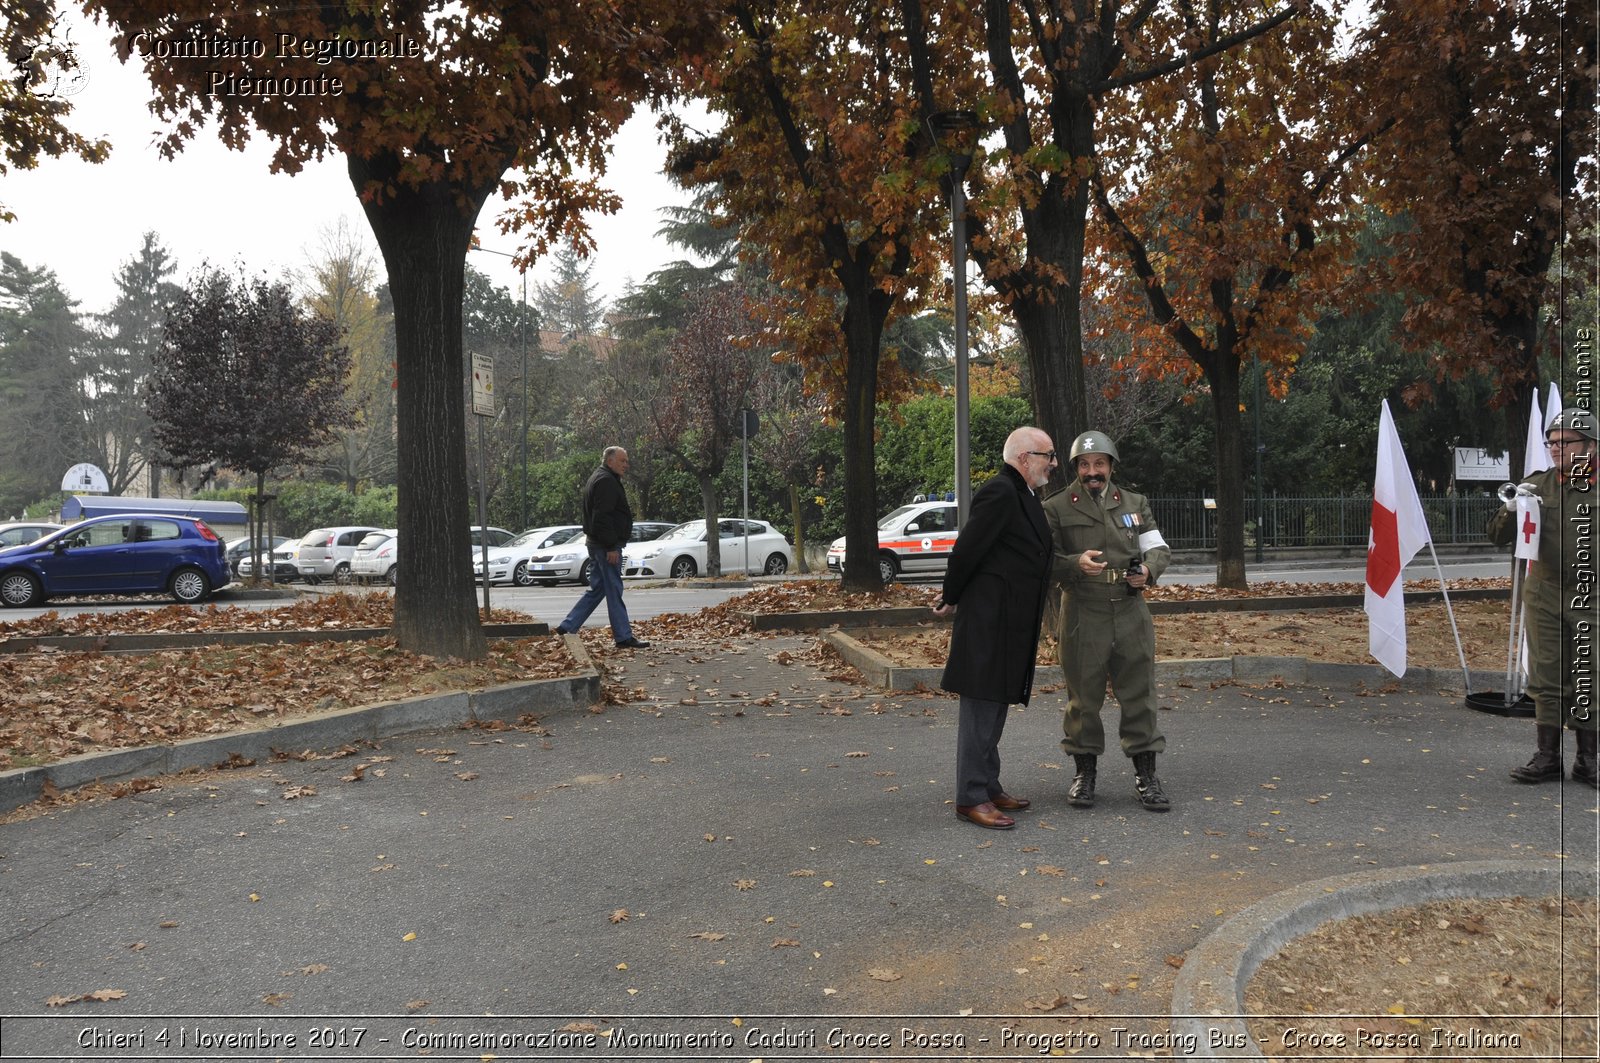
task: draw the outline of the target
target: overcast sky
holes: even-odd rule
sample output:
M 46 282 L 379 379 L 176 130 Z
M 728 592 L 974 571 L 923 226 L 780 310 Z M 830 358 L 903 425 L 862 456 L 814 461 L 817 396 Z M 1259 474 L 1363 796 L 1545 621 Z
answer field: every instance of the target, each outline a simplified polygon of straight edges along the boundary
M 153 146 L 162 125 L 147 110 L 150 91 L 137 59 L 125 67 L 116 59 L 109 31 L 69 9 L 65 16 L 86 79 L 74 96 L 70 127 L 90 137 L 107 137 L 113 148 L 108 161 L 96 167 L 73 158 L 45 159 L 32 171 L 10 169 L 0 190 L 0 200 L 18 216 L 15 222 L 0 225 L 0 247 L 32 267 L 49 267 L 84 312 L 105 311 L 114 297 L 114 274 L 139 249 L 144 231 L 154 230 L 177 259 L 180 281 L 204 260 L 224 266 L 241 260 L 250 272 L 301 271 L 322 229 L 334 227 L 342 216 L 377 254 L 341 157 L 311 164 L 295 176 L 269 174 L 270 142 L 258 137 L 242 153 L 226 150 L 209 127 L 201 131 L 175 162 L 162 160 Z M 687 204 L 689 198 L 660 175 L 665 150 L 656 142 L 653 116 L 641 112 L 619 134 L 607 183 L 624 198 L 620 214 L 590 218 L 597 244 L 591 276 L 608 302 L 681 253 L 655 238 L 662 206 Z M 520 298 L 521 279 L 506 256 L 472 253 L 470 263 Z M 478 220 L 481 246 L 508 253 L 517 249 L 513 238 L 500 235 L 493 222 L 504 201 L 492 196 Z M 547 261 L 529 271 L 529 289 L 550 275 Z

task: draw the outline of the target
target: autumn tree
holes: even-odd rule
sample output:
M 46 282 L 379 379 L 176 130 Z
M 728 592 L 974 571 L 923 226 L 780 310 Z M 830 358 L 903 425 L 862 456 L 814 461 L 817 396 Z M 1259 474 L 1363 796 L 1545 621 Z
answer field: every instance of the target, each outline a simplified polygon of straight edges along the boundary
M 663 375 L 646 409 L 652 427 L 651 438 L 656 448 L 674 459 L 699 485 L 707 535 L 707 574 L 721 575 L 720 537 L 716 534 L 719 507 L 714 483 L 742 440 L 742 411 L 750 406 L 763 359 L 755 347 L 757 331 L 744 292 L 731 285 L 692 295 L 688 320 L 669 345 Z
M 1104 226 L 1096 264 L 1126 263 L 1123 277 L 1098 270 L 1097 287 L 1110 304 L 1109 331 L 1132 334 L 1133 358 L 1147 376 L 1176 375 L 1192 387 L 1203 383 L 1215 422 L 1218 586 L 1244 588 L 1244 460 L 1240 412 L 1245 370 L 1253 360 L 1265 366 L 1275 394 L 1280 395 L 1324 302 L 1343 281 L 1354 243 L 1346 234 L 1360 220 L 1346 178 L 1347 163 L 1369 140 L 1373 130 L 1355 131 L 1340 102 L 1348 97 L 1330 61 L 1336 48 L 1334 19 L 1313 10 L 1276 30 L 1142 86 L 1138 93 L 1109 93 L 1100 110 L 1100 165 L 1089 180 Z M 1253 18 L 1254 6 L 1212 2 L 1203 13 L 1182 5 L 1170 16 L 1156 15 L 1146 27 L 1148 36 L 1205 48 L 1235 34 L 1232 24 Z
M 712 135 L 697 135 L 679 123 L 673 129 L 673 170 L 690 186 L 706 190 L 718 216 L 737 224 L 742 255 L 762 256 L 781 295 L 767 305 L 774 345 L 804 368 L 807 386 L 834 397 L 843 427 L 848 557 L 844 585 L 857 591 L 882 589 L 876 563 L 876 476 L 872 457 L 878 399 L 904 385 L 893 366 L 881 363 L 881 340 L 890 315 L 912 311 L 925 299 L 938 256 L 932 244 L 944 218 L 932 183 L 931 138 L 917 115 L 901 9 L 870 3 L 811 4 L 787 0 L 749 0 L 729 6 L 729 47 L 709 59 L 691 87 L 724 124 Z
M 355 415 L 345 393 L 351 358 L 332 319 L 303 313 L 287 284 L 231 277 L 219 271 L 206 270 L 197 275 L 166 317 L 163 345 L 156 356 L 149 392 L 149 412 L 155 427 L 155 439 L 167 464 L 182 467 L 211 465 L 254 473 L 257 499 L 264 495 L 266 475 L 274 468 L 300 464 L 312 458 L 339 428 L 352 424 Z
M 597 183 L 606 166 L 605 144 L 639 101 L 653 93 L 663 68 L 700 47 L 709 28 L 702 5 L 674 0 L 636 0 L 624 6 L 598 0 L 533 3 L 349 0 L 343 4 L 242 7 L 208 0 L 180 0 L 157 7 L 135 0 L 85 0 L 87 11 L 108 19 L 153 83 L 152 112 L 167 124 L 162 150 L 174 155 L 208 123 L 234 147 L 258 132 L 276 141 L 273 169 L 293 173 L 307 160 L 341 152 L 385 263 L 396 317 L 399 531 L 410 546 L 401 556 L 393 630 L 400 647 L 433 655 L 478 659 L 487 651 L 473 596 L 469 552 L 461 307 L 464 263 L 479 213 L 496 191 L 515 202 L 502 227 L 532 229 L 525 262 L 560 242 L 583 241 L 582 211 L 616 209 L 618 199 Z M 159 56 L 151 40 L 193 48 L 226 41 L 260 42 L 204 61 L 175 61 Z M 312 45 L 285 54 L 284 37 Z
M 349 397 L 355 412 L 353 423 L 335 431 L 333 440 L 318 456 L 315 464 L 353 493 L 360 483 L 393 483 L 395 468 L 393 369 L 386 340 L 393 321 L 377 297 L 377 267 L 371 247 L 341 218 L 336 225 L 320 230 L 316 246 L 308 250 L 302 283 L 304 304 L 315 314 L 333 321 L 350 351 Z
M 1401 223 L 1390 242 L 1386 279 L 1410 299 L 1401 334 L 1410 346 L 1434 359 L 1433 381 L 1482 370 L 1494 379 L 1493 407 L 1498 408 L 1512 446 L 1512 466 L 1520 469 L 1531 400 L 1540 388 L 1539 357 L 1559 355 L 1561 325 L 1568 317 L 1567 297 L 1594 284 L 1595 241 L 1569 219 L 1594 219 L 1596 208 L 1596 96 L 1600 54 L 1594 5 L 1545 3 L 1534 0 L 1377 0 L 1363 32 L 1353 83 L 1362 87 L 1372 116 L 1394 121 L 1390 150 L 1372 153 L 1362 165 L 1375 184 L 1375 201 Z M 1574 285 L 1558 287 L 1551 267 L 1559 251 Z M 1407 394 L 1413 404 L 1430 398 L 1433 383 L 1424 377 Z
M 181 294 L 181 287 L 172 279 L 178 266 L 155 232 L 146 232 L 137 253 L 121 265 L 116 276 L 116 297 L 108 312 L 98 316 L 92 355 L 83 368 L 86 457 L 106 473 L 111 495 L 124 494 L 142 472 L 149 472 L 151 497 L 159 497 L 159 465 L 150 460 L 154 447 L 153 430 L 147 407 L 147 391 L 154 358 L 163 341 L 163 327 L 168 309 Z
M 999 144 L 984 144 L 968 174 L 971 252 L 985 279 L 1008 310 L 1030 358 L 1028 376 L 1037 423 L 1062 445 L 1087 426 L 1080 310 L 1090 202 L 1088 178 L 1098 164 L 1097 113 L 1108 94 L 1151 84 L 1277 27 L 1293 17 L 1306 0 L 1291 0 L 1206 41 L 1151 35 L 1157 14 L 1189 8 L 1183 0 L 1074 0 L 1070 3 L 1005 0 L 929 2 L 929 16 L 910 36 L 923 117 L 952 107 L 973 109 Z M 923 53 L 942 44 L 943 58 Z
M 805 511 L 807 502 L 818 481 L 821 443 L 828 430 L 825 417 L 825 403 L 820 395 L 806 393 L 797 374 L 775 368 L 760 375 L 756 383 L 752 404 L 759 414 L 759 432 L 749 441 L 752 455 L 772 470 L 786 487 L 794 534 L 794 546 L 799 574 L 811 572 L 805 549 Z
M 111 146 L 103 139 L 90 139 L 69 129 L 66 122 L 81 73 L 70 41 L 58 32 L 54 0 L 0 0 L 0 89 L 0 177 L 14 167 L 23 170 L 35 169 L 42 157 L 74 156 L 97 164 L 107 157 Z M 0 224 L 16 217 L 0 199 Z

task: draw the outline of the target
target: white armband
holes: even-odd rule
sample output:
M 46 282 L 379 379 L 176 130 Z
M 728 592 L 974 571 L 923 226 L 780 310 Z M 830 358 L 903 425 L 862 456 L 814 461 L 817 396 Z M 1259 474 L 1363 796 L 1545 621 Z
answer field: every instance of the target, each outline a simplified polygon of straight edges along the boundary
M 1141 533 L 1138 539 L 1138 546 L 1141 554 L 1147 553 L 1156 548 L 1166 548 L 1168 546 L 1158 529 Z

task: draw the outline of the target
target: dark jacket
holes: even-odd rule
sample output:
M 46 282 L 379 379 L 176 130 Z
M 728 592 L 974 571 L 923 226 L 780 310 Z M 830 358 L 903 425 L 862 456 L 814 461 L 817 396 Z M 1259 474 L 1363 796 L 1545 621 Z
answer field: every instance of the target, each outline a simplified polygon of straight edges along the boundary
M 581 497 L 583 518 L 582 523 L 589 544 L 608 550 L 622 548 L 629 541 L 633 519 L 620 476 L 603 464 L 586 480 Z
M 1015 469 L 1008 465 L 974 494 L 969 514 L 952 551 L 943 588 L 943 601 L 957 606 L 949 658 L 940 685 L 948 691 L 994 702 L 1027 704 L 1030 698 L 1039 633 L 1052 555 L 1051 537 L 1041 504 Z

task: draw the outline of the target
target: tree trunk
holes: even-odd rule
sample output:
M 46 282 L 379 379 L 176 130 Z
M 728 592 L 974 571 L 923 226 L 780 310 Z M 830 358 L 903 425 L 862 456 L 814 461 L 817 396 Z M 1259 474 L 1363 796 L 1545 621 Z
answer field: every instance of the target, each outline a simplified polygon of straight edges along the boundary
M 1206 375 L 1211 389 L 1215 433 L 1217 484 L 1216 586 L 1224 588 L 1244 590 L 1246 586 L 1244 539 L 1244 473 L 1240 408 L 1241 369 L 1238 357 L 1230 350 L 1216 352 Z M 1258 526 L 1257 535 L 1263 534 Z
M 810 569 L 805 550 L 803 511 L 803 503 L 799 489 L 792 481 L 788 487 L 789 497 L 794 526 L 794 550 L 799 574 L 809 574 Z
M 706 576 L 720 576 L 722 572 L 722 562 L 720 548 L 720 534 L 714 481 L 709 473 L 699 473 L 697 477 L 701 494 L 703 516 L 706 523 Z
M 884 589 L 878 566 L 877 511 L 875 456 L 875 425 L 880 339 L 888 304 L 885 298 L 873 293 L 866 283 L 847 286 L 841 327 L 846 344 L 846 371 L 843 421 L 846 557 L 841 588 L 848 593 L 878 593 Z
M 349 173 L 359 195 L 373 181 L 389 183 L 383 201 L 364 199 L 363 206 L 386 264 L 394 306 L 397 365 L 398 532 L 401 544 L 392 631 L 400 648 L 431 656 L 478 660 L 487 650 L 477 608 L 471 564 L 463 381 L 462 304 L 465 260 L 476 216 L 490 189 L 473 192 L 440 182 L 413 188 L 393 179 L 395 159 L 350 159 Z

